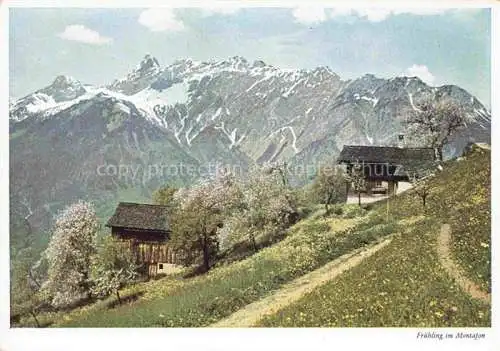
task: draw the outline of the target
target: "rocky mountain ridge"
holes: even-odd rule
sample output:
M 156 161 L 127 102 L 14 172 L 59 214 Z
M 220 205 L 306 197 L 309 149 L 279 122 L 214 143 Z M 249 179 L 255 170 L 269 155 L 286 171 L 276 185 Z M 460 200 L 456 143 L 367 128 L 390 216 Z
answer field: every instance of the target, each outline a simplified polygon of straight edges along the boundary
M 153 189 L 165 183 L 188 184 L 203 175 L 204 171 L 217 164 L 228 165 L 244 170 L 256 164 L 281 161 L 314 171 L 314 165 L 320 162 L 333 162 L 344 144 L 391 145 L 395 143 L 397 134 L 405 132 L 402 123 L 409 112 L 422 100 L 430 97 L 436 100 L 451 98 L 465 105 L 474 122 L 457 135 L 446 151 L 448 155 L 457 155 L 470 140 L 490 142 L 491 115 L 475 97 L 456 85 L 430 87 L 416 77 L 379 78 L 371 74 L 352 80 L 344 80 L 327 67 L 304 70 L 284 70 L 259 61 L 250 62 L 238 56 L 221 61 L 200 62 L 189 59 L 179 60 L 163 68 L 153 56 L 148 55 L 125 77 L 102 87 L 91 86 L 69 77 L 59 76 L 48 86 L 10 104 L 10 118 L 11 202 L 16 224 L 29 214 L 32 226 L 44 228 L 55 211 L 80 197 L 103 203 L 113 203 L 127 194 L 128 200 L 147 199 Z M 310 174 L 295 175 L 305 181 Z M 192 170 L 180 172 L 180 168 Z

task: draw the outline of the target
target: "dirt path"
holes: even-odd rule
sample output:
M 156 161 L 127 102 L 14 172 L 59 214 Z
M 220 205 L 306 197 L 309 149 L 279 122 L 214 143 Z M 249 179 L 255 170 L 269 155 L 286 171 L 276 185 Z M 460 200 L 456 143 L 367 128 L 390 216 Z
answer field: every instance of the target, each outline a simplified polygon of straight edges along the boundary
M 450 249 L 451 239 L 451 228 L 449 224 L 443 224 L 438 237 L 437 249 L 439 260 L 450 276 L 455 279 L 459 286 L 466 292 L 476 299 L 482 300 L 484 302 L 491 304 L 491 295 L 479 289 L 477 285 L 468 279 L 460 267 L 453 261 Z
M 342 273 L 356 266 L 364 259 L 370 256 L 390 243 L 392 238 L 387 239 L 371 246 L 355 250 L 336 259 L 318 269 L 307 274 L 285 285 L 275 293 L 269 296 L 248 305 L 226 318 L 210 326 L 211 327 L 249 327 L 253 326 L 265 315 L 272 314 L 286 306 L 298 300 L 307 293 L 333 279 Z

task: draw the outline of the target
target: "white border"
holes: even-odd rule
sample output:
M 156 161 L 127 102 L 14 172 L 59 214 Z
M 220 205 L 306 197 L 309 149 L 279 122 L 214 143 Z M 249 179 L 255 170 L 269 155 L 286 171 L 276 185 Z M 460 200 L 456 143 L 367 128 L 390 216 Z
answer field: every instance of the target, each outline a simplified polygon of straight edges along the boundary
M 500 102 L 497 100 L 500 93 L 500 69 L 499 65 L 500 61 L 500 7 L 496 6 L 492 11 L 491 50 L 492 54 L 491 67 L 492 71 L 491 84 L 491 118 L 492 122 L 491 137 L 491 146 L 492 150 L 491 159 L 492 163 L 491 184 L 491 222 L 492 228 L 491 237 L 491 244 L 492 290 L 492 311 L 491 326 L 497 326 L 500 324 L 499 309 L 500 298 L 499 291 L 500 282 L 496 279 L 496 272 L 495 268 L 499 268 L 500 256 L 496 252 L 497 248 L 500 248 L 500 239 L 498 236 L 498 229 L 500 226 L 500 219 L 497 217 L 500 206 L 500 188 L 497 181 L 500 180 L 500 154 L 498 151 L 499 142 L 495 139 L 500 136 L 500 126 L 498 112 L 500 108 Z M 496 345 L 500 345 L 500 333 L 497 333 L 496 340 Z
M 8 7 L 65 7 L 124 8 L 128 7 L 135 8 L 158 7 L 206 7 L 210 6 L 215 7 L 294 7 L 301 6 L 312 7 L 316 6 L 327 7 L 350 8 L 354 7 L 383 8 L 479 8 L 495 6 L 497 2 L 493 0 L 486 1 L 482 0 L 428 0 L 412 1 L 378 0 L 377 2 L 366 0 L 352 0 L 348 1 L 336 0 L 224 0 L 171 0 L 163 2 L 152 0 L 121 0 L 117 1 L 109 0 L 68 0 L 64 1 L 60 0 L 8 0 Z
M 276 350 L 329 350 L 347 348 L 351 349 L 418 350 L 424 348 L 429 351 L 446 349 L 461 350 L 491 350 L 493 345 L 500 345 L 500 340 L 493 329 L 431 329 L 427 331 L 464 331 L 471 332 L 480 331 L 487 334 L 487 339 L 480 341 L 432 340 L 416 341 L 416 332 L 423 329 L 410 328 L 404 329 L 389 328 L 351 329 L 154 329 L 9 329 L 9 279 L 8 234 L 9 230 L 8 221 L 8 95 L 8 44 L 9 40 L 8 7 L 133 7 L 142 8 L 151 6 L 162 7 L 193 7 L 206 6 L 229 7 L 292 7 L 300 5 L 334 7 L 366 7 L 393 8 L 430 7 L 471 8 L 492 7 L 492 97 L 491 101 L 492 115 L 492 179 L 500 179 L 500 170 L 496 163 L 498 156 L 495 137 L 500 136 L 500 124 L 496 121 L 499 105 L 497 101 L 499 80 L 498 58 L 499 42 L 498 36 L 500 16 L 497 1 L 430 1 L 410 2 L 380 1 L 376 3 L 365 1 L 284 1 L 270 0 L 237 1 L 183 0 L 159 4 L 155 1 L 122 0 L 118 2 L 89 0 L 47 1 L 9 1 L 0 4 L 0 34 L 3 45 L 0 56 L 0 107 L 2 111 L 0 159 L 1 211 L 0 258 L 1 262 L 0 289 L 1 302 L 0 317 L 0 351 L 29 350 L 98 350 L 108 348 L 119 350 L 137 349 L 144 350 L 178 350 L 193 349 L 206 351 L 271 349 Z M 496 233 L 499 223 L 496 217 L 500 199 L 499 187 L 492 181 L 492 269 L 498 268 L 498 257 L 495 253 L 495 248 L 500 247 Z M 493 278 L 493 310 L 492 325 L 498 325 L 497 302 L 498 283 Z

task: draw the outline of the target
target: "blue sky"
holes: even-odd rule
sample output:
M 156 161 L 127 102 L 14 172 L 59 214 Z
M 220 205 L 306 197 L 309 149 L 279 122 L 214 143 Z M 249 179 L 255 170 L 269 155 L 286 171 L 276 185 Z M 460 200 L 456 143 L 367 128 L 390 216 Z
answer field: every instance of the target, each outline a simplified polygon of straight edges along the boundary
M 189 57 L 198 60 L 224 59 L 238 54 L 251 61 L 258 59 L 282 68 L 311 68 L 326 64 L 345 79 L 355 78 L 370 72 L 381 77 L 391 77 L 401 75 L 416 75 L 432 85 L 455 84 L 464 88 L 480 99 L 486 106 L 490 107 L 490 9 L 484 9 L 357 9 L 310 7 L 304 8 L 184 8 L 174 9 L 20 8 L 10 8 L 10 96 L 18 98 L 49 84 L 58 74 L 65 74 L 90 84 L 104 84 L 127 74 L 148 52 L 156 57 L 162 65 L 167 65 L 177 59 Z

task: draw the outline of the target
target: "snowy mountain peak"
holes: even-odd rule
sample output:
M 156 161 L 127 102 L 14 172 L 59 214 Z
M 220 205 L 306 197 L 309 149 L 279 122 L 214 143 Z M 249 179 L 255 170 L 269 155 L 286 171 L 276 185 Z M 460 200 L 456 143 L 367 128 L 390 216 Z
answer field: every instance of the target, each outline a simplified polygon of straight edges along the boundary
M 241 70 L 247 69 L 249 68 L 249 64 L 247 60 L 243 57 L 239 56 L 234 56 L 230 58 L 229 58 L 228 62 L 231 64 L 234 69 Z
M 260 60 L 256 60 L 254 61 L 252 66 L 255 67 L 266 67 L 266 63 L 264 61 Z
M 137 66 L 135 71 L 141 72 L 145 72 L 154 71 L 158 72 L 160 69 L 160 65 L 157 59 L 149 54 L 146 54 L 145 56 Z
M 364 74 L 361 78 L 361 79 L 366 80 L 370 80 L 377 79 L 377 78 L 374 74 L 368 73 L 366 74 Z
M 186 59 L 177 60 L 172 63 L 171 65 L 166 68 L 166 70 L 172 70 L 178 72 L 183 71 L 181 72 L 185 72 L 194 68 L 195 67 L 202 65 L 208 65 L 208 63 L 196 61 L 190 58 L 186 58 Z
M 122 93 L 126 95 L 132 95 L 140 91 L 152 83 L 158 76 L 161 72 L 161 68 L 157 59 L 149 54 L 144 57 L 134 70 L 127 74 L 127 76 L 121 79 L 115 81 L 107 87 L 111 90 Z
M 316 68 L 312 71 L 313 73 L 313 75 L 318 75 L 323 79 L 330 76 L 334 78 L 340 79 L 340 78 L 330 67 L 326 66 L 321 66 Z
M 240 65 L 247 66 L 248 66 L 248 62 L 244 57 L 238 56 L 234 56 L 228 59 L 229 62 L 236 66 L 242 66 Z
M 10 119 L 17 122 L 34 115 L 39 120 L 68 109 L 68 114 L 79 114 L 77 104 L 84 100 L 124 104 L 129 109 L 133 106 L 134 113 L 161 129 L 171 133 L 180 144 L 189 146 L 207 127 L 225 122 L 224 126 L 219 128 L 229 139 L 233 146 L 257 126 L 263 123 L 261 119 L 273 118 L 284 124 L 273 136 L 274 143 L 270 150 L 282 142 L 278 135 L 291 139 L 292 150 L 295 155 L 306 138 L 307 133 L 317 134 L 321 132 L 314 129 L 307 131 L 310 121 L 314 126 L 323 116 L 323 111 L 339 110 L 339 118 L 352 115 L 361 126 L 360 135 L 352 141 L 382 144 L 387 141 L 386 131 L 399 128 L 398 122 L 402 111 L 406 109 L 415 109 L 415 105 L 427 96 L 433 96 L 437 101 L 449 97 L 468 104 L 471 112 L 479 119 L 486 130 L 489 122 L 489 112 L 469 93 L 456 86 L 430 87 L 416 77 L 396 77 L 389 80 L 368 74 L 353 80 L 344 81 L 328 65 L 308 69 L 278 68 L 259 60 L 251 63 L 241 56 L 233 56 L 223 60 L 195 61 L 191 59 L 179 59 L 162 69 L 154 56 L 147 54 L 136 67 L 124 78 L 104 88 L 84 85 L 70 77 L 60 76 L 48 87 L 38 91 L 10 106 Z M 71 101 L 61 100 L 61 92 L 74 97 Z M 236 116 L 244 116 L 241 120 Z
M 38 91 L 38 93 L 45 94 L 51 98 L 56 102 L 60 102 L 72 100 L 79 97 L 83 95 L 87 92 L 82 83 L 72 77 L 64 75 L 59 75 L 54 80 L 51 85 Z
M 55 79 L 51 85 L 52 87 L 62 89 L 72 86 L 81 86 L 81 83 L 77 80 L 70 76 L 62 75 L 58 75 Z

